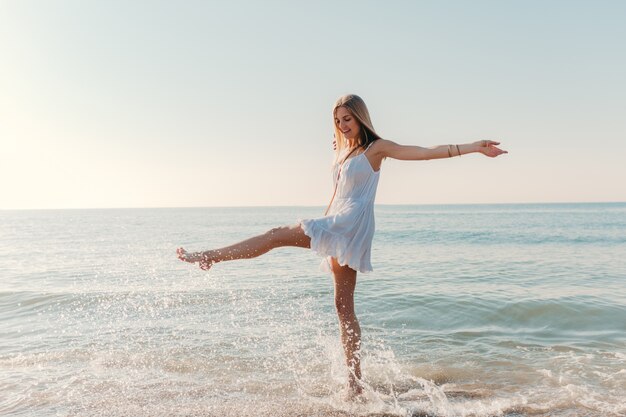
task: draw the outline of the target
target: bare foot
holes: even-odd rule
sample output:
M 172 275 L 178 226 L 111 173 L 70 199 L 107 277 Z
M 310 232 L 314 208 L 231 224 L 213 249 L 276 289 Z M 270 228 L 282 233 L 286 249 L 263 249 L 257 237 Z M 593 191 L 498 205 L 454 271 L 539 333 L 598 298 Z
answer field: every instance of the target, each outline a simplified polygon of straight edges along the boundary
M 188 252 L 183 248 L 181 247 L 177 249 L 177 255 L 179 259 L 186 262 L 193 263 L 199 262 L 200 269 L 206 270 L 210 269 L 214 262 L 206 256 L 205 252 Z

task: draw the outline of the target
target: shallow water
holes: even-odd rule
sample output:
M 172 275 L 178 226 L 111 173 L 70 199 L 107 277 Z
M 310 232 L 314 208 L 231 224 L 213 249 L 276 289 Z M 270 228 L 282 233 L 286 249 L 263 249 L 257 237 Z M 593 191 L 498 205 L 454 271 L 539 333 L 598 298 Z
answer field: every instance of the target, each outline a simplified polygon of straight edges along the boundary
M 376 233 L 372 258 L 374 273 L 359 274 L 355 303 L 363 334 L 363 373 L 366 390 L 364 404 L 341 400 L 346 376 L 334 309 L 332 278 L 318 270 L 319 259 L 312 252 L 297 248 L 279 248 L 257 259 L 222 263 L 207 273 L 177 260 L 174 248 L 205 249 L 226 245 L 302 217 L 319 216 L 323 207 L 0 211 L 0 415 L 40 415 L 360 416 L 618 416 L 626 413 L 626 203 L 588 204 L 409 206 L 376 206 Z

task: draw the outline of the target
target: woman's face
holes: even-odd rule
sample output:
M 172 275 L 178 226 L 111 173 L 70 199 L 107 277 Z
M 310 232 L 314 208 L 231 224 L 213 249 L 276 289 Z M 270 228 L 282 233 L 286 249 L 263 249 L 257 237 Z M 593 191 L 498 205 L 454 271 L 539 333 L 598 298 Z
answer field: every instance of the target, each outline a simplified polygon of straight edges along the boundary
M 360 126 L 358 122 L 352 115 L 349 110 L 345 107 L 341 106 L 342 107 L 338 107 L 335 113 L 335 121 L 336 125 L 343 134 L 344 138 L 349 141 L 357 138 L 360 131 Z

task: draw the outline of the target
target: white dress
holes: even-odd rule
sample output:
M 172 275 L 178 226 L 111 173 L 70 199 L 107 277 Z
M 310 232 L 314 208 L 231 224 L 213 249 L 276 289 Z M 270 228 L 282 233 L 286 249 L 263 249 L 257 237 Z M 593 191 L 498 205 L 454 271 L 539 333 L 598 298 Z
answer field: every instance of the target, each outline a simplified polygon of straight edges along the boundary
M 330 263 L 330 258 L 335 257 L 341 266 L 347 265 L 358 272 L 371 272 L 371 245 L 375 230 L 374 209 L 374 203 L 380 171 L 374 171 L 365 155 L 371 144 L 364 152 L 348 159 L 344 162 L 337 188 L 335 197 L 327 215 L 323 217 L 312 219 L 301 219 L 299 222 L 305 234 L 311 238 L 311 249 L 324 258 L 320 265 L 320 269 L 325 272 L 331 272 Z M 333 179 L 336 180 L 340 165 L 336 163 L 333 167 Z

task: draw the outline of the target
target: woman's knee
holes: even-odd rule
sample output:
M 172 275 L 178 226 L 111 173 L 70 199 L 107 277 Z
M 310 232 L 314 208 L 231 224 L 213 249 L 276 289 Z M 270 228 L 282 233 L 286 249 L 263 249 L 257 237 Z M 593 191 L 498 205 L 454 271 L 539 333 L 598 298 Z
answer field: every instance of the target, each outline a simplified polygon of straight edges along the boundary
M 340 319 L 348 319 L 354 316 L 354 303 L 352 298 L 341 296 L 335 296 L 335 305 L 336 311 Z
M 284 242 L 285 238 L 285 231 L 286 227 L 284 226 L 278 226 L 280 227 L 275 227 L 267 231 L 265 234 L 268 238 L 274 245 L 278 246 Z
M 295 231 L 293 226 L 282 225 L 284 226 L 275 227 L 267 231 L 266 234 L 272 242 L 278 246 L 283 246 L 292 244 L 294 240 Z
M 284 225 L 270 229 L 266 234 L 274 246 L 291 246 L 310 247 L 310 238 L 304 234 L 300 224 L 296 224 L 292 225 Z

